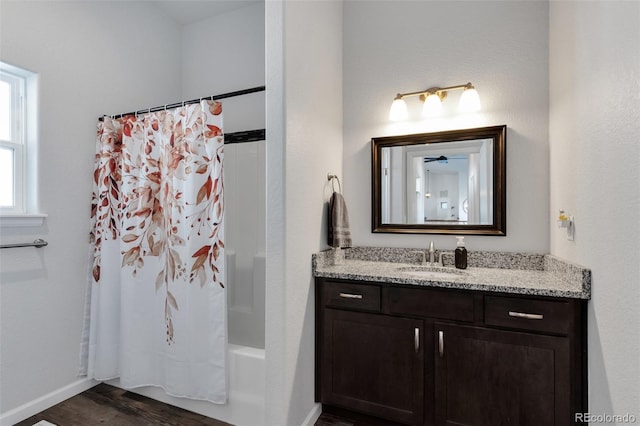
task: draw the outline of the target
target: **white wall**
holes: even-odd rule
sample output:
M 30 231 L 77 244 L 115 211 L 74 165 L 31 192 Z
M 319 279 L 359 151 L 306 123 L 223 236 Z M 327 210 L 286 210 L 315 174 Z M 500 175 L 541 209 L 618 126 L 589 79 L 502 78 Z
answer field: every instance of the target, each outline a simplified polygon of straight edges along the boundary
M 600 414 L 633 414 L 640 420 L 640 314 L 638 308 L 640 299 L 640 163 L 640 2 L 551 2 L 550 13 L 550 184 L 550 217 L 556 217 L 560 208 L 575 216 L 575 241 L 567 241 L 565 229 L 558 229 L 553 222 L 550 229 L 551 253 L 590 267 L 593 275 L 592 297 L 589 307 L 589 412 Z
M 354 245 L 415 247 L 425 248 L 432 239 L 437 248 L 455 248 L 454 236 L 371 234 L 371 168 L 370 141 L 372 137 L 504 124 L 508 126 L 507 149 L 507 237 L 466 237 L 468 249 L 548 252 L 548 2 L 464 1 L 347 1 L 344 10 L 344 143 L 345 197 L 348 204 Z M 466 116 L 455 113 L 460 93 L 452 91 L 444 103 L 445 115 L 441 120 L 425 121 L 415 118 L 407 123 L 391 124 L 388 119 L 389 107 L 396 93 L 422 90 L 430 87 L 463 84 L 469 81 L 475 85 L 481 97 L 482 109 L 481 114 Z M 419 113 L 418 98 L 408 98 L 409 113 Z
M 267 374 L 266 425 L 300 425 L 314 407 L 314 289 L 310 265 L 311 254 L 326 247 L 326 203 L 329 197 L 328 172 L 339 174 L 345 188 L 342 169 L 342 6 L 340 1 L 271 1 L 266 2 L 267 36 L 267 178 L 268 182 L 267 215 L 267 307 L 266 340 Z
M 225 93 L 265 85 L 265 34 L 264 3 L 257 3 L 252 5 L 186 25 L 182 28 L 182 91 L 183 99 L 191 99 L 209 95 Z M 225 133 L 253 129 L 265 129 L 265 93 L 262 92 L 223 100 Z
M 1 302 L 0 413 L 5 413 L 46 394 L 56 391 L 77 381 L 78 357 L 87 266 L 89 218 L 96 121 L 99 114 L 124 112 L 163 103 L 168 99 L 180 99 L 180 65 L 178 59 L 180 44 L 178 28 L 169 20 L 139 3 L 123 4 L 106 2 L 19 2 L 3 1 L 1 7 L 0 55 L 2 60 L 40 73 L 40 151 L 39 174 L 41 210 L 49 215 L 43 228 L 1 229 L 2 242 L 30 241 L 39 236 L 49 241 L 49 246 L 38 250 L 31 248 L 4 250 L 0 254 L 0 292 Z

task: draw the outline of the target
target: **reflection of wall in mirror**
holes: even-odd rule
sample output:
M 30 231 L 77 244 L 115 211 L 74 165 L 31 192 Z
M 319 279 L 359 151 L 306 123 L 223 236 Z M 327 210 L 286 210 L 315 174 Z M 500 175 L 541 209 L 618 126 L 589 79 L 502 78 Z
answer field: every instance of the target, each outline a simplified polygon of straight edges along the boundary
M 479 185 L 480 189 L 480 200 L 481 204 L 480 211 L 480 224 L 491 224 L 493 216 L 493 206 L 492 202 L 493 196 L 493 173 L 489 172 L 493 170 L 493 162 L 492 158 L 493 148 L 493 141 L 489 139 L 482 144 L 480 151 L 480 181 Z
M 405 201 L 405 190 L 406 185 L 404 177 L 404 157 L 402 149 L 398 150 L 392 149 L 382 151 L 381 183 L 382 215 L 382 223 L 406 223 L 406 212 L 404 211 Z
M 470 224 L 476 224 L 480 223 L 480 200 L 479 179 L 478 177 L 480 173 L 480 160 L 478 154 L 469 154 L 469 166 L 468 189 L 468 203 L 469 207 L 468 216 L 468 220 Z
M 468 189 L 467 185 L 468 167 L 468 160 L 467 163 L 467 169 L 465 173 L 458 173 L 458 185 L 459 191 L 458 198 L 456 206 L 457 215 L 460 222 L 466 223 L 468 220 L 468 216 L 467 212 L 463 207 L 465 200 L 468 200 Z
M 384 148 L 381 152 L 380 182 L 381 200 L 381 219 L 382 223 L 390 223 L 391 211 L 390 188 L 390 150 Z
M 418 157 L 415 157 L 407 160 L 411 162 L 411 172 L 415 177 L 417 184 L 414 193 L 411 194 L 411 198 L 409 198 L 409 194 L 407 194 L 407 199 L 408 203 L 407 207 L 409 220 L 408 223 L 413 224 L 418 224 L 423 223 L 425 212 L 423 199 L 424 201 L 428 183 L 426 176 L 426 172 L 422 166 L 422 159 Z

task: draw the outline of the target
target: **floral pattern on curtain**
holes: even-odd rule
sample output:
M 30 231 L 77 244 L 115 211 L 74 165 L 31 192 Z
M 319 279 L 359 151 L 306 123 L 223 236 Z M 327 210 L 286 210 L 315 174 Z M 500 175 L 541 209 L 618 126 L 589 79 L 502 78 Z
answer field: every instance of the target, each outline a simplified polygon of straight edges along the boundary
M 219 402 L 226 400 L 226 381 L 223 369 L 226 363 L 226 295 L 224 291 L 224 229 L 222 104 L 205 99 L 199 103 L 137 116 L 128 115 L 116 120 L 106 116 L 98 125 L 91 215 L 92 227 L 90 238 L 92 248 L 91 277 L 92 281 L 88 363 L 88 374 L 97 379 L 120 377 L 124 388 L 151 384 L 163 387 L 169 394 Z M 140 362 L 151 362 L 168 368 L 142 373 L 136 368 Z M 207 389 L 218 386 L 199 377 L 204 375 L 221 379 L 224 388 L 217 393 Z M 120 330 L 109 336 L 99 330 L 106 328 Z M 165 349 L 159 343 L 159 335 L 162 331 Z M 196 382 L 195 389 L 189 384 L 188 376 Z M 127 359 L 148 356 L 146 361 Z M 161 331 L 156 325 L 159 321 L 164 323 Z M 116 357 L 120 361 L 114 364 L 110 357 Z M 193 351 L 205 352 L 194 357 Z M 111 343 L 101 345 L 102 338 Z

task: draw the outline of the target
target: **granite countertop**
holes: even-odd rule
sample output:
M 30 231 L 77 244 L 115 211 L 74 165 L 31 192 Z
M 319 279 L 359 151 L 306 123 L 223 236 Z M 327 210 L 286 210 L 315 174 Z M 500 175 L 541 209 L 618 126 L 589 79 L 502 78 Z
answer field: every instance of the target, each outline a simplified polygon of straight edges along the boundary
M 452 266 L 453 256 L 443 256 L 446 268 L 437 267 L 436 271 L 450 271 L 454 273 L 433 277 L 424 277 L 412 275 L 406 271 L 420 269 L 424 250 L 391 248 L 357 247 L 341 250 L 344 258 L 335 263 L 333 250 L 324 251 L 313 255 L 312 263 L 314 276 L 319 277 L 432 287 L 449 288 L 491 292 L 585 299 L 590 299 L 591 277 L 590 270 L 547 254 L 512 253 L 500 252 L 469 252 L 468 259 L 469 268 L 462 270 L 457 270 Z

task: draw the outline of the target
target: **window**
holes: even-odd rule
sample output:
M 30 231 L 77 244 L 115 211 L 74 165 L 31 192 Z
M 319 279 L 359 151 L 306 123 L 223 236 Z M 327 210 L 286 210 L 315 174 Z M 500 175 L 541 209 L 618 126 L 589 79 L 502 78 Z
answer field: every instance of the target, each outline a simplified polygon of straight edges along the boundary
M 5 63 L 0 61 L 0 215 L 0 225 L 39 225 L 34 221 L 23 222 L 24 218 L 40 218 L 40 225 L 45 215 L 37 215 L 35 179 L 35 157 L 36 151 L 35 140 L 37 75 L 33 73 Z M 21 219 L 8 222 L 6 218 Z
M 0 74 L 0 207 L 4 212 L 19 213 L 24 213 L 24 204 L 23 200 L 24 188 L 24 103 L 25 81 L 23 77 L 2 70 Z

